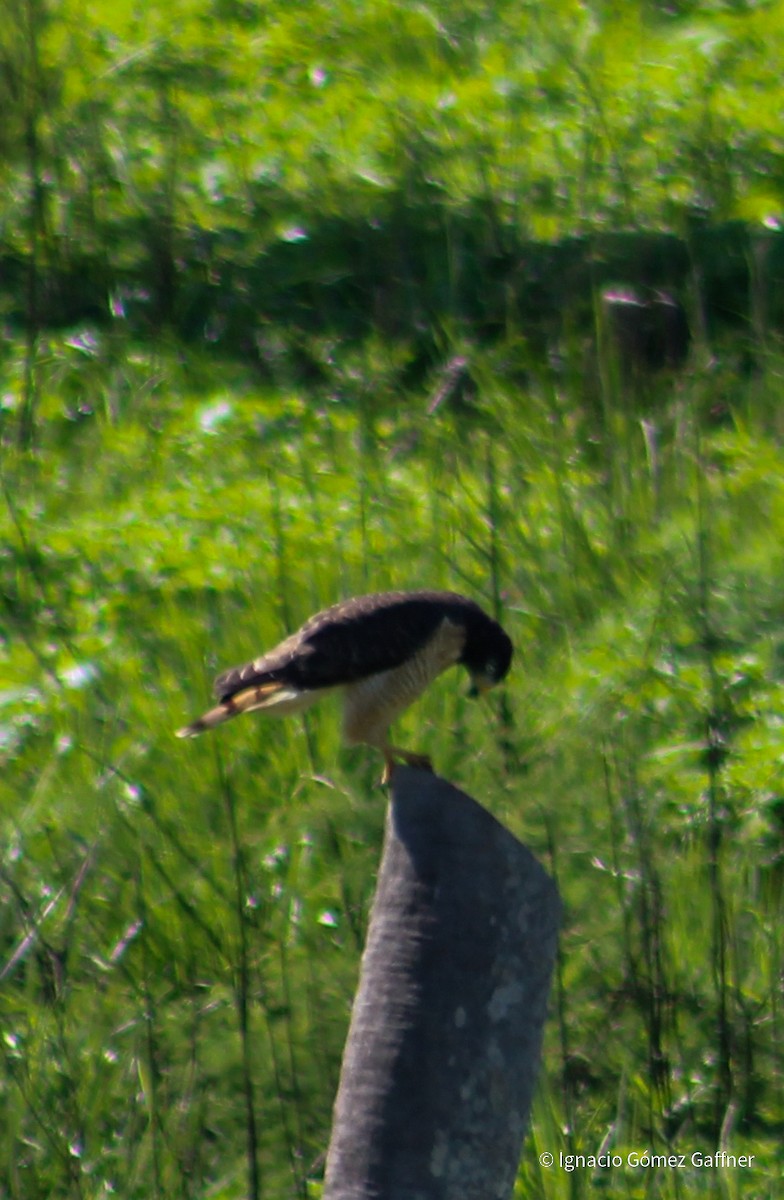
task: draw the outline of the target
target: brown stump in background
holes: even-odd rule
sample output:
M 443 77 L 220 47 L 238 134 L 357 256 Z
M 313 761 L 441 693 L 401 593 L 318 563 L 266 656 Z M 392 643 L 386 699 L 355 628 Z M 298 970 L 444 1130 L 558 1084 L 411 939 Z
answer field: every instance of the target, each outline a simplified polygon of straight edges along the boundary
M 436 776 L 408 767 L 396 771 L 379 878 L 344 1057 L 327 1160 L 324 1200 L 501 1200 L 511 1197 L 534 1091 L 556 945 L 560 906 L 555 885 L 531 853 L 473 799 Z

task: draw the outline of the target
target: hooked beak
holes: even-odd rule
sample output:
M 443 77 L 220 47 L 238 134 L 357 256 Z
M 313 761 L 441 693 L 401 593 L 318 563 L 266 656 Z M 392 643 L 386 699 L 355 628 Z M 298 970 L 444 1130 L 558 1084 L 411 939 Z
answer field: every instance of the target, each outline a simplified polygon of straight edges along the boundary
M 484 675 L 478 674 L 473 676 L 469 689 L 468 694 L 470 698 L 477 698 L 484 695 L 495 685 L 495 681 Z

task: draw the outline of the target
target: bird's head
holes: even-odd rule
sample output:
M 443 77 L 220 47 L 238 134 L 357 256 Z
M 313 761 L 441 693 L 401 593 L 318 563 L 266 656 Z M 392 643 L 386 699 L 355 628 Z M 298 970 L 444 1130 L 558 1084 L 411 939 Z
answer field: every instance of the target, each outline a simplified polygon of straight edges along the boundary
M 482 613 L 482 620 L 475 623 L 468 629 L 465 649 L 462 658 L 471 678 L 470 696 L 475 697 L 484 694 L 503 680 L 510 668 L 513 652 L 512 642 L 506 633 L 499 624 Z

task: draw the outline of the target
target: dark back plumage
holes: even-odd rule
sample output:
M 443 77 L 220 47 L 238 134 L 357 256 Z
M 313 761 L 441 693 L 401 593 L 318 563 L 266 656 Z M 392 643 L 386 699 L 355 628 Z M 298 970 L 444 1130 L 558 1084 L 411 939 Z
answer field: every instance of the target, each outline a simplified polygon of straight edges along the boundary
M 222 701 L 251 686 L 274 681 L 300 689 L 326 688 L 352 682 L 400 666 L 426 644 L 446 618 L 467 631 L 461 662 L 471 671 L 485 673 L 494 683 L 506 676 L 512 657 L 512 644 L 504 630 L 473 601 L 457 593 L 442 591 L 383 592 L 351 598 L 312 616 L 301 629 L 265 655 L 245 665 L 223 672 L 215 682 L 215 692 Z

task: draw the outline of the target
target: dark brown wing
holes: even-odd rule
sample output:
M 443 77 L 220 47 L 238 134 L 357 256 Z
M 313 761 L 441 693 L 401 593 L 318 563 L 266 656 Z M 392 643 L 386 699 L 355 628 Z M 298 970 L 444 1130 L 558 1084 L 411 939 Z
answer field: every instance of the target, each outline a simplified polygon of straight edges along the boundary
M 352 598 L 315 615 L 302 628 L 271 651 L 247 664 L 222 673 L 215 682 L 216 695 L 223 700 L 243 689 L 274 681 L 303 691 L 337 686 L 394 668 L 413 656 L 434 634 L 445 618 L 461 624 L 479 609 L 472 601 L 455 593 L 424 592 L 383 593 Z

